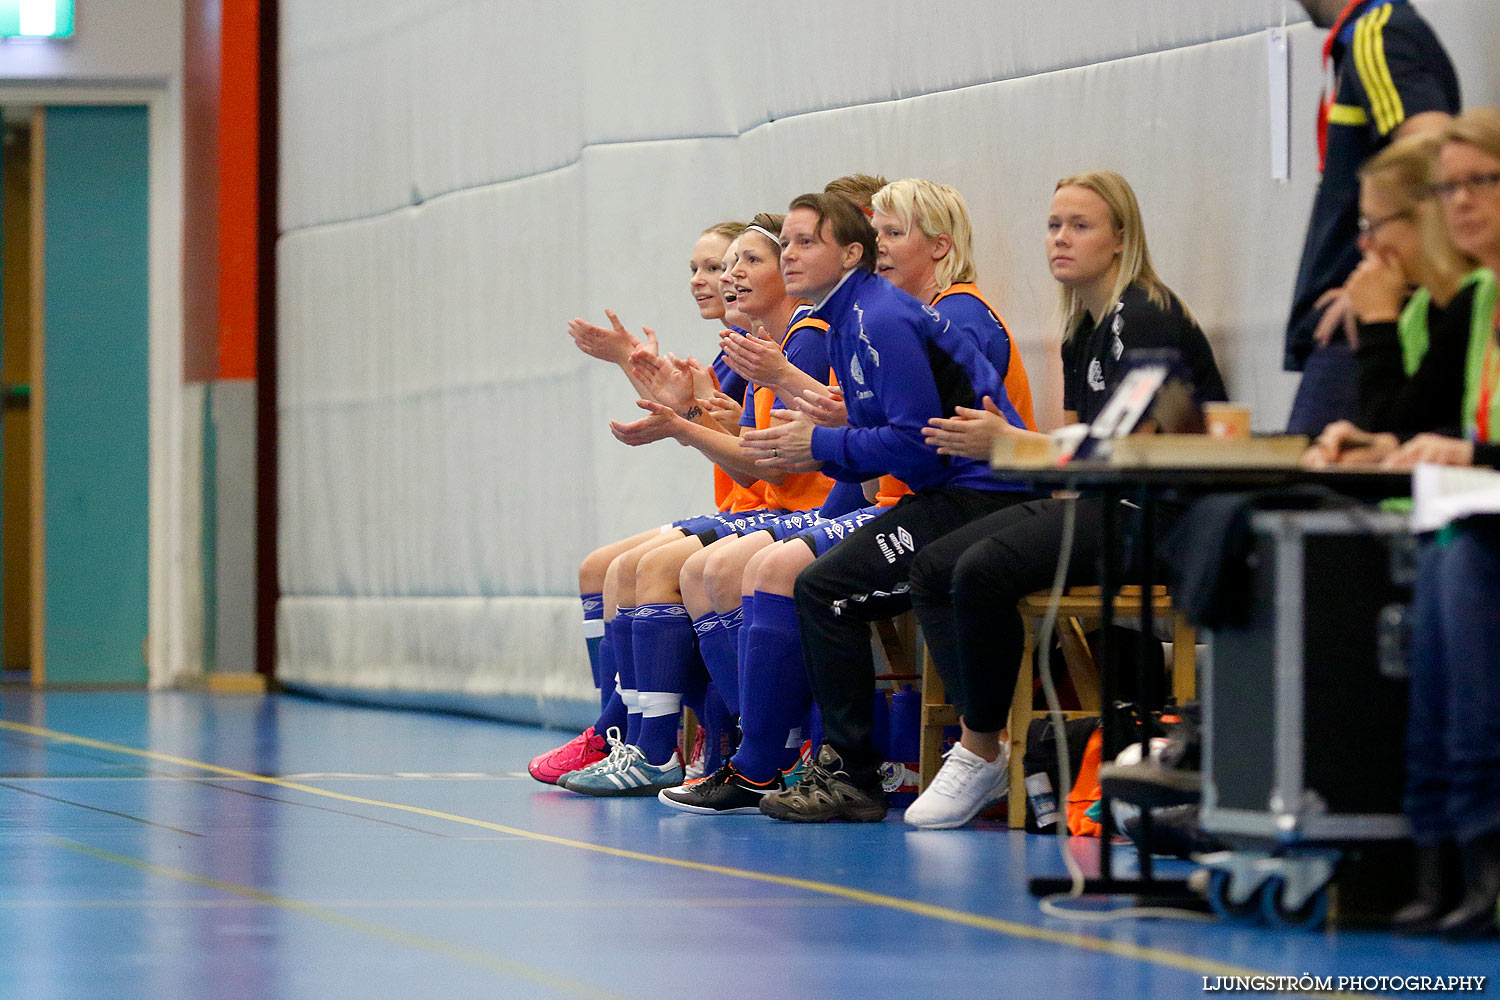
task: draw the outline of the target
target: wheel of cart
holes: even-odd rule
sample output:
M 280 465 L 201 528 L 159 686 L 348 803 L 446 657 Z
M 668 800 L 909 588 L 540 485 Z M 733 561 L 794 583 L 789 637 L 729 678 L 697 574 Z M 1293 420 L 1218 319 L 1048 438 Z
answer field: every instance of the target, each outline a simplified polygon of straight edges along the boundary
M 1222 919 L 1241 921 L 1251 921 L 1259 918 L 1261 910 L 1260 894 L 1264 883 L 1246 883 L 1243 879 L 1238 882 L 1230 871 L 1222 869 L 1211 870 L 1207 891 L 1207 899 L 1213 912 Z
M 1274 927 L 1289 929 L 1317 929 L 1323 926 L 1328 911 L 1328 888 L 1340 856 L 1337 851 L 1323 849 L 1277 855 L 1245 850 L 1218 852 L 1198 858 L 1208 874 L 1205 893 L 1211 908 L 1221 918 L 1243 922 L 1262 921 Z
M 1328 909 L 1328 887 L 1326 882 L 1313 890 L 1310 895 L 1293 902 L 1286 879 L 1280 875 L 1273 875 L 1264 882 L 1260 891 L 1261 915 L 1270 926 L 1292 929 L 1318 930 L 1322 928 L 1326 920 Z
M 1257 922 L 1261 916 L 1261 894 L 1268 872 L 1260 863 L 1268 858 L 1267 853 L 1241 849 L 1217 852 L 1197 858 L 1208 878 L 1202 889 L 1214 913 L 1223 919 L 1241 922 Z

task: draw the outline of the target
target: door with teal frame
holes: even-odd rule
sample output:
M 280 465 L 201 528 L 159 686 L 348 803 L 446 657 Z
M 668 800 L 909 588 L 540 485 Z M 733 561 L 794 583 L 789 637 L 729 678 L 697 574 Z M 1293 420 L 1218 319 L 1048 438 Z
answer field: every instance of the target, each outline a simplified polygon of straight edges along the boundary
M 45 111 L 44 168 L 43 466 L 44 559 L 43 668 L 46 684 L 145 684 L 147 677 L 149 495 L 148 491 L 149 325 L 149 119 L 145 106 L 49 106 Z

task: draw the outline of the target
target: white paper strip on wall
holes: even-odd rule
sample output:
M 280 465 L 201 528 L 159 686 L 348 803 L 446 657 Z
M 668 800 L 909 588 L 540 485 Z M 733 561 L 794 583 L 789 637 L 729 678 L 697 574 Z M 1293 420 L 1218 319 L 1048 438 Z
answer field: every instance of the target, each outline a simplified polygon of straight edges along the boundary
M 1286 181 L 1290 175 L 1290 75 L 1289 44 L 1285 26 L 1267 29 L 1268 83 L 1268 105 L 1270 137 L 1271 176 L 1273 180 Z

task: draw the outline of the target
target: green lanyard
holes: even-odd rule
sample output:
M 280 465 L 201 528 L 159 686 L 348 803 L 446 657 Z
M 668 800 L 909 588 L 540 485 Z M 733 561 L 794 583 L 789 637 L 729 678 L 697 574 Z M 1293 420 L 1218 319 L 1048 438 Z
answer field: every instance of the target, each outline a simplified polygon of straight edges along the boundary
M 1397 328 L 1403 359 L 1403 365 L 1407 378 L 1411 378 L 1418 369 L 1427 352 L 1429 344 L 1429 312 L 1431 304 L 1431 293 L 1425 288 L 1419 288 L 1411 297 L 1399 317 Z
M 1500 407 L 1491 404 L 1500 384 L 1500 350 L 1496 349 L 1494 318 L 1497 303 L 1500 299 L 1500 287 L 1493 272 L 1480 268 L 1465 279 L 1465 284 L 1473 282 L 1475 286 L 1469 345 L 1465 374 L 1465 390 L 1463 404 L 1463 429 L 1465 437 L 1472 441 L 1482 440 L 1492 442 L 1500 441 Z M 1487 425 L 1482 429 L 1477 425 L 1482 418 Z

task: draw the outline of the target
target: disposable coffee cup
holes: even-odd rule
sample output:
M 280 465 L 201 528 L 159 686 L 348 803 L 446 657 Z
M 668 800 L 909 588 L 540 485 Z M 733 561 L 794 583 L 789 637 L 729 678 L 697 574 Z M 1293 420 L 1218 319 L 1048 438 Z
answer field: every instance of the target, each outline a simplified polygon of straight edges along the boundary
M 1218 402 L 1204 403 L 1204 413 L 1208 433 L 1211 437 L 1226 439 L 1245 439 L 1251 436 L 1251 415 L 1249 407 L 1241 404 Z

